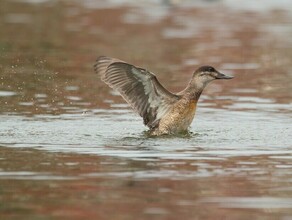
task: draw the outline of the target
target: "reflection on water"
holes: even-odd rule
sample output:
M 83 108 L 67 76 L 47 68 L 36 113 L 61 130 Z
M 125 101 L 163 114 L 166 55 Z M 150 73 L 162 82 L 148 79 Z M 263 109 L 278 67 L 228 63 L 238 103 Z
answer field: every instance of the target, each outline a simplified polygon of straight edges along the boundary
M 292 62 L 290 1 L 242 1 L 235 3 L 227 0 L 217 1 L 101 1 L 95 0 L 77 1 L 26 0 L 16 1 L 1 0 L 0 5 L 0 205 L 1 219 L 23 218 L 28 219 L 153 219 L 292 219 L 291 124 L 292 95 L 291 72 Z M 149 138 L 140 118 L 133 113 L 116 92 L 112 91 L 94 75 L 92 66 L 98 54 L 116 57 L 146 68 L 156 73 L 159 80 L 172 91 L 179 91 L 185 86 L 193 70 L 200 65 L 207 64 L 215 66 L 223 72 L 236 76 L 231 82 L 214 82 L 204 91 L 190 134 L 182 136 Z
M 220 207 L 233 208 L 239 208 L 260 209 L 275 209 L 279 208 L 286 209 L 292 208 L 292 199 L 282 198 L 277 198 L 269 197 L 265 198 L 265 197 L 258 198 L 250 197 L 238 198 L 234 197 L 236 198 L 209 198 L 202 201 L 202 202 L 213 203 L 219 203 Z

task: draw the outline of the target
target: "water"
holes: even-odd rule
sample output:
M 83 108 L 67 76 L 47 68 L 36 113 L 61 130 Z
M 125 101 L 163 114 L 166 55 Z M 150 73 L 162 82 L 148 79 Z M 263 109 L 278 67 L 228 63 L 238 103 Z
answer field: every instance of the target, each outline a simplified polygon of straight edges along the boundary
M 147 1 L 89 1 L 75 2 L 46 0 L 42 1 L 1 1 L 0 7 L 0 219 L 279 219 L 283 220 L 292 219 L 292 156 L 291 79 L 292 55 L 290 1 L 265 2 L 265 7 L 250 1 L 242 1 L 241 8 L 230 1 Z M 162 84 L 174 92 L 184 88 L 192 72 L 198 65 L 209 64 L 227 74 L 236 76 L 232 81 L 211 83 L 201 97 L 195 118 L 188 135 L 165 137 L 149 137 L 140 117 L 133 113 L 116 92 L 112 91 L 94 75 L 92 66 L 97 55 L 108 55 L 122 59 L 155 72 Z

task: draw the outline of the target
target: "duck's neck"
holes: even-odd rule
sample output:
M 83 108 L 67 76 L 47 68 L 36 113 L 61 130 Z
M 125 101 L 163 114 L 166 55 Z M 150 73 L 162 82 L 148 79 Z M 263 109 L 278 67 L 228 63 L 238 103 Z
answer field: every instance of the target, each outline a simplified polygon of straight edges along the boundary
M 203 90 L 206 86 L 206 83 L 199 82 L 192 79 L 189 83 L 187 87 L 181 92 L 181 95 L 189 99 L 191 99 L 197 101 L 199 100 L 200 96 L 203 91 Z

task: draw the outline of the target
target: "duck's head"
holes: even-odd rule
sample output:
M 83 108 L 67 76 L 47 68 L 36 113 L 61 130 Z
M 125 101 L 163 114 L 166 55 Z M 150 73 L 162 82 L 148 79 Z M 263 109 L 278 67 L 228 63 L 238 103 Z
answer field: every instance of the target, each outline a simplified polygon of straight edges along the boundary
M 203 84 L 204 86 L 208 84 L 210 82 L 216 79 L 231 79 L 234 77 L 225 75 L 222 73 L 221 73 L 214 68 L 215 67 L 209 66 L 201 66 L 194 72 L 193 77 L 193 81 L 197 84 Z

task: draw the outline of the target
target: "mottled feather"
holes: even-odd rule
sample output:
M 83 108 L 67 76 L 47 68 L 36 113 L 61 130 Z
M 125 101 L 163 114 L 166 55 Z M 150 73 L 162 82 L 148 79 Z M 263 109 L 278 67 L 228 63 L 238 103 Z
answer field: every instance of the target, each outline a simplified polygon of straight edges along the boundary
M 95 70 L 100 76 L 102 80 L 112 88 L 118 91 L 122 96 L 144 120 L 144 124 L 153 129 L 158 125 L 159 121 L 171 108 L 174 103 L 179 100 L 179 96 L 175 95 L 164 88 L 159 82 L 154 74 L 144 69 L 132 65 L 119 60 L 106 57 L 99 57 L 95 65 Z

